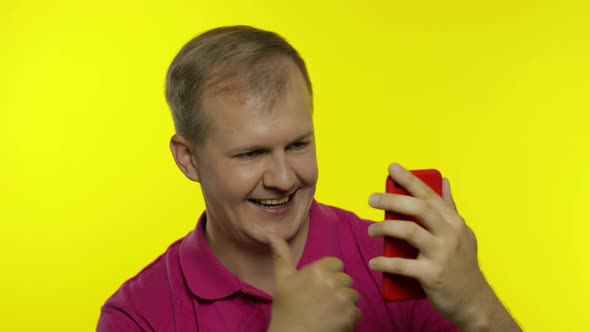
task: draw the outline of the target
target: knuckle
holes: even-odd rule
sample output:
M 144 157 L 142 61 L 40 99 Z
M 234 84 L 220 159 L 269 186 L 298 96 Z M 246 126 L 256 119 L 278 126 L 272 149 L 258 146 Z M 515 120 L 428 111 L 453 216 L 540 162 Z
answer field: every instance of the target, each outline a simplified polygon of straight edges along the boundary
M 462 225 L 466 225 L 466 222 L 464 218 L 460 215 L 458 217 L 458 224 Z
M 477 248 L 477 238 L 474 231 L 469 227 L 467 227 L 466 232 L 467 241 L 473 246 Z
M 336 282 L 333 279 L 329 278 L 324 278 L 326 279 L 322 279 L 322 283 L 323 287 L 324 287 L 329 290 L 333 290 L 337 288 L 336 286 Z
M 356 306 L 351 306 L 351 308 L 347 310 L 347 314 L 346 317 L 349 317 L 350 323 L 353 324 L 361 320 L 361 313 L 360 309 Z
M 442 289 L 444 286 L 443 279 L 439 276 L 441 275 L 436 275 L 435 279 L 434 277 L 431 283 L 432 287 L 436 289 Z
M 424 214 L 425 218 L 429 219 L 433 219 L 439 217 L 440 219 L 440 215 L 438 212 L 434 207 L 429 204 L 428 203 L 428 207 L 424 212 Z
M 436 289 L 440 289 L 442 287 L 444 279 L 444 272 L 442 268 L 438 266 L 435 266 L 429 271 L 428 276 L 428 284 L 432 287 Z
M 433 269 L 432 276 L 435 283 L 440 283 L 443 278 L 443 269 L 439 266 L 438 266 Z
M 353 279 L 348 275 L 344 273 L 341 273 L 339 277 L 340 283 L 343 285 L 347 287 L 352 286 L 353 282 Z
M 322 266 L 318 264 L 314 264 L 313 266 L 310 266 L 309 270 L 312 280 L 319 280 L 323 279 L 324 274 L 325 274 L 324 270 Z
M 462 231 L 451 228 L 448 234 L 448 242 L 452 248 L 456 248 L 460 243 L 461 236 L 460 232 Z
M 428 201 L 422 200 L 421 200 L 416 203 L 417 214 L 416 212 L 418 218 L 424 220 L 430 220 L 436 217 L 437 213 Z
M 330 271 L 338 271 L 342 269 L 343 267 L 343 262 L 339 259 L 335 257 L 325 257 L 322 262 L 322 266 L 325 270 Z
M 465 233 L 461 232 L 462 233 L 456 232 L 452 232 L 452 242 L 455 248 L 459 248 L 461 245 L 461 240 L 463 236 L 461 236 Z
M 340 305 L 344 306 L 350 303 L 352 301 L 351 300 L 348 293 L 343 289 L 336 292 L 334 293 L 336 301 L 337 304 Z
M 344 264 L 343 261 L 337 258 L 333 257 L 334 263 L 333 263 L 336 270 L 340 271 L 344 268 Z
M 394 260 L 390 260 L 387 265 L 388 265 L 389 270 L 393 272 L 394 273 L 399 273 L 403 274 L 405 272 L 405 268 L 403 263 L 399 260 L 393 259 Z
M 422 214 L 426 213 L 429 209 L 429 205 L 426 200 L 420 199 L 415 202 L 415 208 L 418 213 L 418 214 Z
M 394 232 L 395 232 L 396 222 L 398 221 L 389 220 L 387 221 L 382 222 L 377 226 L 380 228 L 376 228 L 376 233 L 379 233 L 379 235 L 388 235 Z
M 414 240 L 418 237 L 419 229 L 418 225 L 414 223 L 405 223 L 403 227 L 403 234 L 406 239 L 410 240 Z
M 424 194 L 424 198 L 429 201 L 432 200 L 441 198 L 440 197 L 436 192 L 429 187 L 428 187 Z

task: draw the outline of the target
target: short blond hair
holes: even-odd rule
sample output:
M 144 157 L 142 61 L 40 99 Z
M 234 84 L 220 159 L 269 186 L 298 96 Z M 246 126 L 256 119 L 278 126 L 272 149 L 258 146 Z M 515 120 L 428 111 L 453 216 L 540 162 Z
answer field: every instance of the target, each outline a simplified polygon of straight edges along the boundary
M 282 93 L 287 81 L 287 71 L 284 65 L 281 66 L 281 59 L 291 59 L 300 70 L 311 95 L 312 87 L 305 63 L 296 50 L 282 37 L 276 33 L 247 26 L 229 26 L 213 29 L 202 33 L 185 44 L 171 63 L 166 76 L 166 98 L 171 111 L 177 133 L 197 144 L 203 144 L 206 134 L 207 120 L 201 109 L 200 104 L 204 93 L 227 93 L 241 89 L 245 89 L 270 102 Z

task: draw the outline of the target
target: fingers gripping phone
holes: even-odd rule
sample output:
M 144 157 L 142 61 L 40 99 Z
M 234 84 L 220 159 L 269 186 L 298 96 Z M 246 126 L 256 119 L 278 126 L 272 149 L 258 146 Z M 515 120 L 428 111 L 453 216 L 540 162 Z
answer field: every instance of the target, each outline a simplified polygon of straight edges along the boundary
M 426 297 L 424 291 L 419 283 L 416 279 L 396 274 L 383 273 L 382 293 L 385 301 L 399 301 L 424 298 Z M 407 242 L 403 240 L 390 237 L 385 237 L 384 242 L 384 257 L 396 257 L 416 259 L 419 251 Z M 424 170 L 413 170 L 412 173 L 435 191 L 440 196 L 442 196 L 442 175 L 438 170 L 432 169 L 426 169 Z M 389 175 L 386 182 L 386 192 L 401 195 L 412 195 L 398 184 L 393 181 Z M 391 211 L 385 211 L 385 220 L 402 220 L 411 221 L 419 223 L 416 218 Z

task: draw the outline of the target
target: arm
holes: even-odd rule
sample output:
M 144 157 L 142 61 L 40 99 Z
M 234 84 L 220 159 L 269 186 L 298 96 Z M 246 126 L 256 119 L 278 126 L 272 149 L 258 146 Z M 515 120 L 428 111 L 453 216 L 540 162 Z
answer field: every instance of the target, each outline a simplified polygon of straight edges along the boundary
M 480 269 L 477 258 L 477 245 L 475 235 L 458 213 L 451 195 L 449 183 L 446 179 L 443 183 L 443 199 L 429 187 L 401 166 L 395 164 L 390 167 L 390 176 L 409 191 L 413 196 L 386 194 L 376 194 L 371 197 L 370 204 L 374 207 L 416 217 L 421 224 L 407 221 L 386 221 L 372 225 L 368 231 L 371 236 L 389 236 L 406 240 L 420 251 L 417 259 L 412 259 L 377 257 L 370 261 L 371 268 L 376 271 L 399 274 L 417 279 L 424 289 L 429 300 L 440 315 L 457 326 L 460 331 L 522 331 L 495 295 Z
M 466 310 L 464 316 L 460 319 L 462 323 L 458 324 L 460 331 L 464 332 L 487 331 L 522 331 L 516 322 L 495 294 L 491 287 L 487 286 L 482 292 L 474 305 Z

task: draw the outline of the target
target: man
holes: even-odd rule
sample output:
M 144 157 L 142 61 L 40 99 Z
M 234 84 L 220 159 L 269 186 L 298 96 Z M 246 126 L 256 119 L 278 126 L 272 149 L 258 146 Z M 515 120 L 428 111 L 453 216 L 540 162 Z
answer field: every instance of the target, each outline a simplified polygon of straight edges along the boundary
M 375 193 L 369 201 L 373 207 L 418 217 L 424 228 L 415 223 L 402 221 L 367 222 L 349 212 L 313 201 L 318 176 L 312 115 L 312 87 L 304 62 L 295 50 L 282 38 L 274 33 L 244 26 L 212 29 L 187 43 L 172 62 L 167 77 L 166 97 L 171 108 L 177 132 L 171 139 L 170 148 L 180 170 L 190 179 L 200 183 L 207 208 L 195 230 L 172 245 L 167 252 L 122 286 L 103 306 L 97 329 L 101 332 L 114 331 L 453 331 L 520 331 L 519 327 L 501 304 L 482 275 L 477 262 L 475 237 L 455 209 L 448 181 L 444 181 L 444 199 L 398 164 L 389 167 L 391 177 L 412 193 L 414 197 Z M 429 300 L 384 303 L 380 294 L 381 272 L 395 273 L 419 279 Z M 420 256 L 414 260 L 381 257 L 383 235 L 407 240 L 420 250 Z

